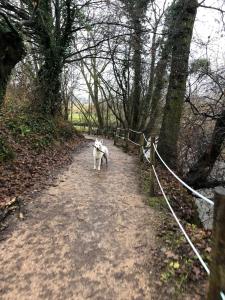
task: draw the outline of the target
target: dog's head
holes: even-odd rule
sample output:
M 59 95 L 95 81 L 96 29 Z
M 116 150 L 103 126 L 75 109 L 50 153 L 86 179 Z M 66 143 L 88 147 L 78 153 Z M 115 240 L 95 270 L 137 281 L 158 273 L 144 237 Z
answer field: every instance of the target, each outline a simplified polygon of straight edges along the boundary
M 101 150 L 102 149 L 103 141 L 104 140 L 100 140 L 96 139 L 95 142 L 94 146 L 97 150 Z

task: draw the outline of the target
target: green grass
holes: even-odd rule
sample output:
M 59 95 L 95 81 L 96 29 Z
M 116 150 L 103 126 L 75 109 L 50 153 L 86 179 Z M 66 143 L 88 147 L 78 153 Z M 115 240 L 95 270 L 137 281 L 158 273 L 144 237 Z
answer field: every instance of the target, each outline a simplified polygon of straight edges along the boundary
M 85 118 L 81 112 L 77 111 L 72 114 L 72 122 L 79 123 L 88 123 L 86 118 Z M 96 113 L 92 113 L 92 115 L 90 119 L 91 125 L 94 126 L 95 124 L 94 125 L 94 121 L 97 125 L 98 121 Z M 110 114 L 109 117 L 109 123 L 115 123 L 116 121 L 116 119 L 114 115 Z M 71 114 L 69 117 L 69 120 L 71 120 Z
M 72 114 L 72 121 L 75 122 L 79 122 L 83 123 L 85 122 L 86 124 L 87 120 L 86 119 L 81 112 L 76 112 Z M 93 122 L 93 118 L 97 123 L 97 118 L 96 114 L 92 114 L 91 122 Z M 70 115 L 70 119 L 71 121 L 71 117 Z
M 82 114 L 80 113 L 73 113 L 72 117 L 72 121 L 75 122 L 86 122 L 86 120 Z
M 75 126 L 74 126 L 77 131 L 79 132 L 83 132 L 88 133 L 88 126 L 84 126 L 86 127 L 77 125 Z
M 150 197 L 148 198 L 148 202 L 149 206 L 160 210 L 163 209 L 167 209 L 168 211 L 168 209 L 167 205 L 163 196 L 158 196 L 160 197 Z

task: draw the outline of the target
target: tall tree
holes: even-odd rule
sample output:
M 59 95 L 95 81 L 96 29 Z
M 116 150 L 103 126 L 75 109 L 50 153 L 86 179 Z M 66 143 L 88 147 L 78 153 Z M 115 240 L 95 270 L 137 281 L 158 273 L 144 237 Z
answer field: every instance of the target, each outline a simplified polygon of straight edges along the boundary
M 134 129 L 138 129 L 140 115 L 141 113 L 140 109 L 141 107 L 141 95 L 142 75 L 143 71 L 142 66 L 143 39 L 143 31 L 142 22 L 147 10 L 148 5 L 151 0 L 134 0 L 130 1 L 126 0 L 121 0 L 122 3 L 124 3 L 124 8 L 127 13 L 128 18 L 133 28 L 133 31 L 131 39 L 131 44 L 133 51 L 132 64 L 134 73 L 133 78 L 133 83 L 131 97 L 131 101 L 132 105 L 131 112 L 132 118 L 131 122 L 130 127 Z
M 40 65 L 36 82 L 36 102 L 34 103 L 35 109 L 45 113 L 55 115 L 61 112 L 62 98 L 60 94 L 61 84 L 61 75 L 65 60 L 71 50 L 70 46 L 74 37 L 74 33 L 85 28 L 85 18 L 82 9 L 87 3 L 79 5 L 78 0 L 38 0 L 34 1 L 26 0 L 22 0 L 14 5 L 13 1 L 9 0 L 0 0 L 0 8 L 10 18 L 13 23 L 17 25 L 26 37 L 26 40 L 31 44 L 32 52 L 38 53 Z
M 158 148 L 162 156 L 171 167 L 176 167 L 177 159 L 177 144 L 184 99 L 186 88 L 186 83 L 188 72 L 188 64 L 193 28 L 197 10 L 198 4 L 197 0 L 177 0 L 172 11 L 175 22 L 174 21 L 172 48 L 171 71 L 170 70 L 169 84 L 166 99 L 166 104 L 164 109 L 164 113 L 162 125 L 160 133 Z
M 163 91 L 165 87 L 166 83 L 166 74 L 167 66 L 169 63 L 169 58 L 171 51 L 171 42 L 170 38 L 166 38 L 166 40 L 162 42 L 160 56 L 159 60 L 154 70 L 154 85 L 152 88 L 151 95 L 149 95 L 150 99 L 149 100 L 149 106 L 150 106 L 148 114 L 146 119 L 145 120 L 145 124 L 143 127 L 145 132 L 147 136 L 150 136 L 153 132 L 153 131 L 157 129 L 161 110 L 162 109 L 162 105 L 161 103 Z
M 62 98 L 60 93 L 61 85 L 61 75 L 64 64 L 65 56 L 72 41 L 74 28 L 76 22 L 78 17 L 78 10 L 76 4 L 71 0 L 64 1 L 60 0 L 53 1 L 49 0 L 40 1 L 39 7 L 36 14 L 34 22 L 35 22 L 34 28 L 35 38 L 39 45 L 43 59 L 43 63 L 39 71 L 37 81 L 37 97 L 36 102 L 43 112 L 55 115 L 61 113 L 61 106 Z
M 21 36 L 19 34 L 4 14 L 0 14 L 0 46 L 1 44 L 0 51 L 0 108 L 2 106 L 6 90 L 7 85 L 11 72 L 15 66 L 22 58 L 25 53 L 23 44 Z

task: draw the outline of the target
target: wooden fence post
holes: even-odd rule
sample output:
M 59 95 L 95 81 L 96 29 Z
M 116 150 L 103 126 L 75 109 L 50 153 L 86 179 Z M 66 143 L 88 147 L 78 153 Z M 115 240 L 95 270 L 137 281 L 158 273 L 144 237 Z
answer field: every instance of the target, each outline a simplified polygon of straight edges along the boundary
M 150 164 L 151 162 L 150 171 L 150 192 L 149 190 L 150 197 L 154 197 L 155 193 L 154 192 L 154 173 L 152 167 L 153 166 L 155 166 L 155 153 L 154 149 L 153 144 L 155 144 L 155 137 L 151 137 L 151 141 L 150 156 Z
M 214 212 L 213 229 L 213 233 L 212 240 L 213 238 L 212 253 L 212 258 L 210 271 L 209 286 L 208 294 L 207 299 L 210 300 L 221 300 L 220 292 L 222 291 L 225 292 L 225 189 L 221 187 L 217 187 L 215 190 L 214 203 Z
M 140 143 L 140 148 L 139 155 L 140 161 L 143 161 L 143 151 L 142 146 L 144 149 L 145 143 L 144 136 L 143 132 L 141 135 L 140 133 L 139 145 Z
M 129 136 L 129 129 L 125 130 L 125 136 L 124 134 L 125 144 L 125 152 L 128 152 L 129 148 L 129 140 L 128 142 Z
M 114 133 L 114 145 L 118 144 L 117 143 L 117 134 L 118 130 L 117 127 Z

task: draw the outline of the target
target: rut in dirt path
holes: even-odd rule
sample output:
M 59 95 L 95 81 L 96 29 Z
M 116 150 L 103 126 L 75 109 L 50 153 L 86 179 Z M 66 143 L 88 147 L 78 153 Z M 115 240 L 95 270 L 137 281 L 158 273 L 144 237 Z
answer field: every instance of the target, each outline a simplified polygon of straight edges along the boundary
M 26 219 L 18 224 L 18 228 L 12 232 L 8 238 L 0 243 L 0 260 L 1 264 L 0 281 L 0 299 L 21 300 L 26 299 L 84 299 L 131 300 L 152 299 L 152 285 L 150 280 L 151 254 L 155 246 L 154 213 L 145 203 L 145 196 L 140 192 L 138 161 L 114 146 L 111 141 L 106 141 L 110 154 L 109 168 L 104 167 L 100 172 L 92 170 L 92 149 L 91 144 L 74 155 L 74 160 L 67 171 L 60 175 L 57 186 L 48 188 L 36 199 L 27 206 L 28 213 Z

